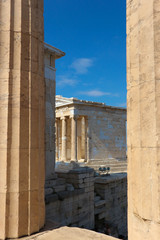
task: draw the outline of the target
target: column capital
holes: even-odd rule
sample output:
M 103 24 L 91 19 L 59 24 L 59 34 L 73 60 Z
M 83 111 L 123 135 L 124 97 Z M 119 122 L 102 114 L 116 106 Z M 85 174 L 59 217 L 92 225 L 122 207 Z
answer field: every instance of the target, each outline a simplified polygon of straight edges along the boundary
M 88 115 L 84 115 L 85 120 L 88 120 L 89 116 Z
M 72 119 L 77 120 L 79 117 L 79 115 L 70 115 L 69 118 Z
M 60 117 L 60 120 L 66 120 L 67 118 L 67 116 L 64 116 Z
M 56 122 L 60 120 L 59 116 L 58 118 L 55 119 Z
M 83 118 L 88 119 L 88 115 L 79 115 L 79 118 L 82 119 Z

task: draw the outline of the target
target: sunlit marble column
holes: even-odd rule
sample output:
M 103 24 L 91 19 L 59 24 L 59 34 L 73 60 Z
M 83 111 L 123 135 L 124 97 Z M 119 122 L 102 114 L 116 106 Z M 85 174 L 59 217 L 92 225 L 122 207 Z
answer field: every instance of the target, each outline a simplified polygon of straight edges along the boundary
M 127 0 L 127 91 L 127 142 L 128 164 L 128 230 L 129 240 L 156 240 L 160 239 L 160 0 Z
M 72 116 L 71 119 L 71 160 L 73 161 L 77 161 L 77 118 L 76 116 Z
M 86 121 L 84 116 L 82 116 L 81 119 L 81 159 L 85 160 L 86 158 Z
M 16 238 L 25 235 L 29 235 L 34 232 L 38 232 L 44 225 L 45 214 L 44 193 L 45 166 L 44 145 L 45 111 L 44 64 L 44 55 L 43 8 L 43 0 L 16 0 L 0 1 L 0 239 L 11 238 Z
M 56 137 L 56 161 L 60 160 L 59 159 L 59 119 L 57 118 L 55 122 Z
M 67 121 L 66 117 L 62 117 L 61 119 L 62 123 L 62 148 L 61 159 L 62 161 L 66 161 L 67 159 Z
M 86 137 L 85 141 L 86 139 L 85 145 L 85 149 L 86 161 L 89 162 L 90 160 L 90 138 L 89 127 L 88 120 L 89 122 L 88 117 L 89 116 L 85 116 L 85 129 Z

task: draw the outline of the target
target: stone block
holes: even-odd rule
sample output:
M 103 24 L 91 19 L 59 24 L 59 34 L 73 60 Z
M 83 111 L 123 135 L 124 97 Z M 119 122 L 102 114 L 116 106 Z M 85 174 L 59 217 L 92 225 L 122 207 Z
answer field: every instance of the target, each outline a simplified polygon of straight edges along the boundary
M 95 178 L 93 177 L 88 177 L 90 178 L 85 178 L 84 181 L 84 183 L 93 182 L 94 184 Z
M 56 194 L 50 194 L 52 195 L 47 195 L 45 198 L 46 205 L 47 204 L 51 202 L 54 202 L 58 200 L 58 195 Z
M 105 212 L 106 212 L 106 207 L 99 207 L 101 208 L 96 208 L 94 212 L 95 212 L 95 215 Z
M 94 202 L 96 202 L 100 200 L 102 198 L 99 196 L 95 196 L 94 198 Z
M 66 186 L 64 185 L 58 185 L 60 186 L 55 186 L 53 187 L 53 191 L 56 193 L 63 191 L 65 191 Z
M 100 201 L 96 201 L 94 205 L 95 207 L 96 208 L 102 206 L 106 204 L 106 200 L 98 200 Z
M 62 185 L 66 183 L 66 180 L 63 178 L 57 178 L 56 181 L 56 185 Z
M 93 192 L 94 190 L 94 186 L 90 186 L 92 187 L 87 187 L 85 188 L 85 192 Z
M 78 189 L 78 188 L 82 189 L 80 188 L 85 188 L 85 184 L 83 183 L 81 184 L 73 183 L 73 186 Z
M 76 179 L 72 178 L 74 179 L 70 178 L 68 178 L 66 179 L 67 183 L 81 184 L 83 183 L 83 179 Z
M 72 184 L 67 184 L 66 186 L 66 190 L 69 191 L 74 191 L 74 188 Z
M 45 188 L 45 195 L 49 195 L 53 193 L 53 189 L 51 188 Z
M 56 186 L 56 180 L 46 180 L 45 183 L 45 187 L 48 188 L 53 188 L 51 187 Z

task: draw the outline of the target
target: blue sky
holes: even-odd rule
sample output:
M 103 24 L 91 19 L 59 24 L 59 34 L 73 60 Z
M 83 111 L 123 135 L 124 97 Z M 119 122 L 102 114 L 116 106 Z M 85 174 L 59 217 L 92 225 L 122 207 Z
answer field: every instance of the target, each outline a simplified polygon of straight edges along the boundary
M 126 0 L 44 0 L 44 6 L 45 42 L 46 42 L 60 49 L 66 53 L 66 56 L 56 61 L 56 67 L 57 71 L 56 76 L 56 94 L 68 97 L 76 97 L 80 99 L 100 102 L 104 102 L 108 105 L 126 107 Z

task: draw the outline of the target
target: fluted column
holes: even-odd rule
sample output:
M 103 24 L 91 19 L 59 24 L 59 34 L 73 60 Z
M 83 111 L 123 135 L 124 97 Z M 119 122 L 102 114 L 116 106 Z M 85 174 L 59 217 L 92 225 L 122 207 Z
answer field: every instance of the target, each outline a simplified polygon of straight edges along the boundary
M 44 125 L 45 113 L 44 82 L 43 35 L 43 0 L 6 0 L 0 2 L 0 239 L 11 238 L 16 238 L 25 235 L 29 235 L 43 227 L 45 215 L 44 194 L 44 170 L 45 166 L 44 157 Z
M 67 122 L 66 117 L 62 117 L 61 119 L 62 123 L 62 148 L 61 159 L 62 161 L 66 161 L 67 159 Z
M 71 119 L 71 160 L 73 161 L 77 161 L 77 118 L 76 116 L 72 116 Z
M 60 160 L 59 159 L 59 119 L 57 118 L 55 123 L 56 137 L 56 161 Z
M 85 160 L 86 158 L 86 121 L 84 116 L 82 116 L 81 119 L 81 159 Z
M 85 147 L 86 157 L 87 162 L 91 161 L 90 160 L 90 135 L 89 130 L 88 117 L 85 117 L 85 125 L 86 139 Z
M 128 164 L 128 228 L 129 240 L 155 240 L 160 239 L 160 0 L 127 0 L 127 84 L 127 142 Z

